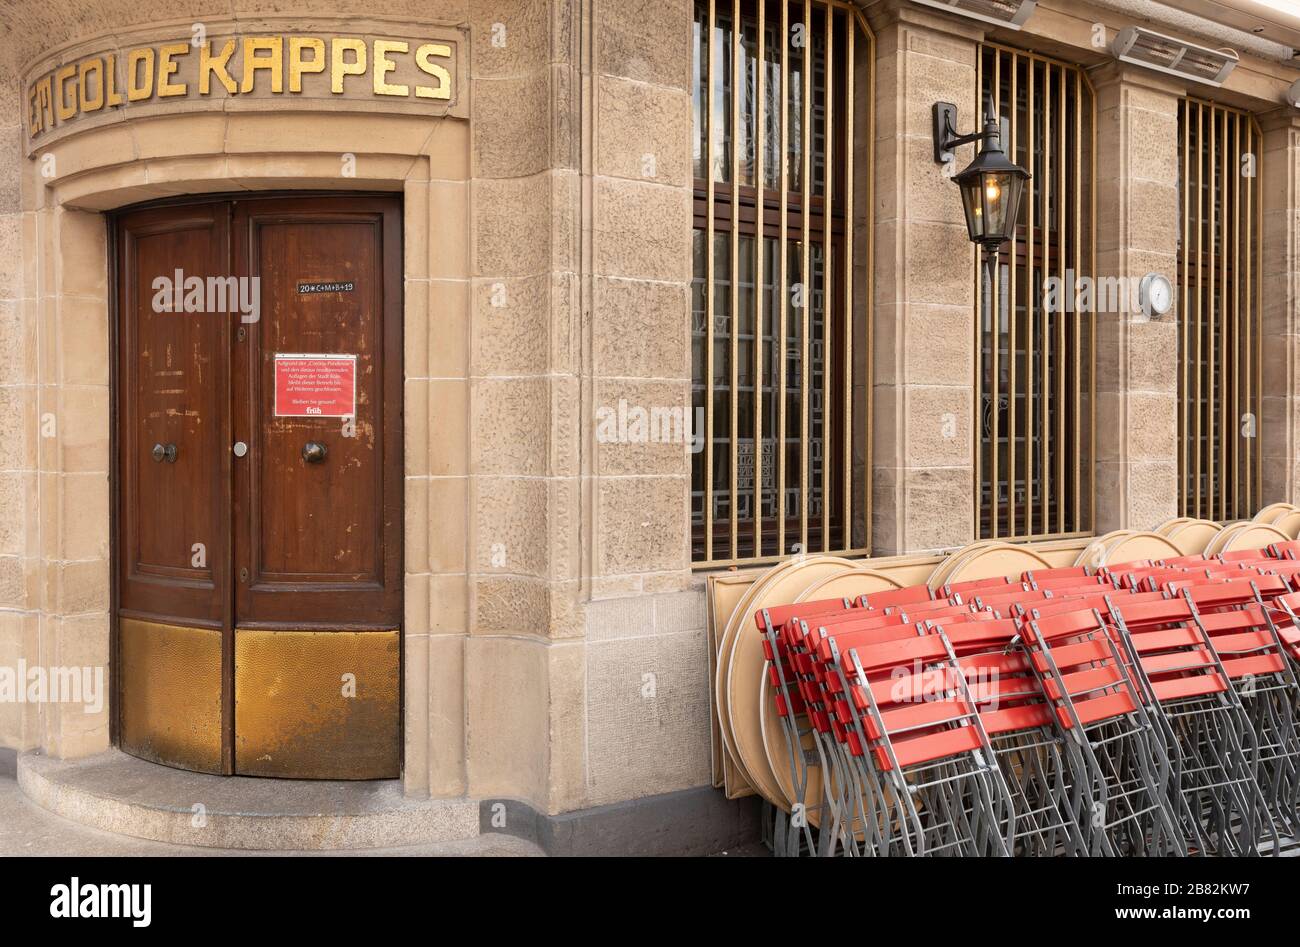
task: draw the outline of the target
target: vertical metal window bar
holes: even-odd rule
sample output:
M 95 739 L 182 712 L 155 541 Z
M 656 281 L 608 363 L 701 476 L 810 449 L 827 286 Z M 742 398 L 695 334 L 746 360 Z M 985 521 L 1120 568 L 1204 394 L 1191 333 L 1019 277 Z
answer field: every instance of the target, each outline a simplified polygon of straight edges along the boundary
M 1262 474 L 1257 442 L 1260 435 L 1260 366 L 1259 195 L 1254 183 L 1259 173 L 1258 126 L 1253 116 L 1238 110 L 1189 97 L 1179 103 L 1178 170 L 1181 220 L 1177 273 L 1179 296 L 1179 504 L 1182 515 L 1230 521 L 1251 516 L 1258 502 Z
M 979 437 L 975 458 L 980 537 L 1018 540 L 1080 536 L 1092 533 L 1095 378 L 1095 314 L 1077 311 L 1076 280 L 1094 273 L 1094 189 L 1095 111 L 1092 86 L 1080 68 L 1031 53 L 990 43 L 982 44 L 977 68 L 981 99 L 992 94 L 1004 121 L 1009 157 L 1031 170 L 1018 226 L 993 278 L 997 313 L 978 323 L 976 379 Z M 1048 279 L 1058 284 L 1053 312 L 1046 296 Z M 976 267 L 977 298 L 983 295 L 982 267 Z
M 705 449 L 692 457 L 692 556 L 698 568 L 760 564 L 801 552 L 868 553 L 870 548 L 869 419 L 870 265 L 862 291 L 855 292 L 855 246 L 871 253 L 870 134 L 873 129 L 874 36 L 853 4 L 830 0 L 697 0 L 695 15 L 695 268 L 692 299 L 692 405 L 703 410 Z M 869 140 L 855 149 L 855 123 L 865 117 Z M 854 335 L 862 330 L 866 353 L 855 352 Z

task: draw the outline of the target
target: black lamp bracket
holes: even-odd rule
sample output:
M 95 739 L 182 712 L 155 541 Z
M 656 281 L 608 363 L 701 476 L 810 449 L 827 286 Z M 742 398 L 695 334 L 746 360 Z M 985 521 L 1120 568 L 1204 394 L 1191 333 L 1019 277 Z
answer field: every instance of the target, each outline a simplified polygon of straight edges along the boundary
M 957 135 L 956 130 L 958 111 L 956 104 L 945 102 L 935 102 L 932 106 L 932 133 L 935 163 L 946 164 L 956 159 L 954 149 L 962 145 L 978 141 L 993 141 L 995 149 L 1000 150 L 1001 129 L 990 99 L 986 104 L 985 124 L 982 130 L 964 135 Z

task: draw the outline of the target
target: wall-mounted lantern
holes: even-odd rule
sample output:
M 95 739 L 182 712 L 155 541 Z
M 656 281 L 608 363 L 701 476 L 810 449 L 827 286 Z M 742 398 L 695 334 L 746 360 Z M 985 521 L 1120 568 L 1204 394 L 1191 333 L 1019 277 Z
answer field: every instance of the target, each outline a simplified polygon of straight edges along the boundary
M 952 149 L 963 144 L 980 141 L 981 147 L 971 164 L 953 177 L 960 188 L 970 240 L 984 247 L 990 255 L 996 254 L 1001 244 L 1011 238 L 1017 224 L 1024 182 L 1031 177 L 1028 172 L 1007 158 L 1002 148 L 1000 123 L 990 96 L 986 102 L 983 131 L 959 136 L 955 131 L 957 107 L 949 103 L 936 103 L 932 106 L 934 151 L 935 162 L 946 164 L 956 159 Z
M 932 106 L 934 157 L 936 162 L 946 164 L 955 160 L 953 149 L 963 144 L 980 141 L 981 147 L 970 165 L 953 177 L 960 188 L 970 240 L 984 248 L 982 291 L 982 305 L 986 324 L 997 325 L 994 315 L 993 287 L 998 249 L 1015 233 L 1024 182 L 1030 178 L 1029 172 L 1009 160 L 1003 152 L 1001 128 L 992 97 L 986 97 L 983 131 L 956 136 L 957 107 L 953 104 L 938 102 Z

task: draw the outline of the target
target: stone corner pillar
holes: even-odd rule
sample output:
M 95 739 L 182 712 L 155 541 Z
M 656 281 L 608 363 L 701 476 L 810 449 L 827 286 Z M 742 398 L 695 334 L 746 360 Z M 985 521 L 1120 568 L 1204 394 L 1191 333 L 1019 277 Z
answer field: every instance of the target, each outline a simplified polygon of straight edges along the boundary
M 1118 279 L 1125 290 L 1120 312 L 1097 311 L 1095 432 L 1096 436 L 1095 531 L 1098 535 L 1119 528 L 1147 530 L 1178 514 L 1178 301 L 1168 315 L 1156 320 L 1128 311 L 1129 287 L 1149 272 L 1164 273 L 1176 288 L 1180 200 L 1178 181 L 1178 105 L 1183 89 L 1152 73 L 1108 62 L 1090 71 L 1096 97 L 1096 281 Z
M 964 545 L 974 538 L 975 508 L 974 468 L 975 250 L 968 237 L 959 192 L 932 157 L 931 108 L 936 100 L 956 103 L 961 132 L 974 128 L 978 116 L 977 60 L 982 31 L 977 25 L 887 0 L 866 9 L 877 36 L 875 241 L 873 412 L 873 548 L 877 554 L 888 555 Z M 958 163 L 971 160 L 969 147 L 958 153 Z
M 1297 358 L 1300 354 L 1300 328 L 1297 324 L 1297 308 L 1300 304 L 1300 113 L 1287 107 L 1258 117 L 1263 137 L 1259 166 L 1262 195 L 1262 238 L 1260 270 L 1262 295 L 1261 327 L 1264 340 L 1262 366 L 1260 440 L 1263 485 L 1259 506 L 1278 501 L 1295 502 L 1300 474 L 1300 459 L 1296 455 L 1300 417 L 1300 382 L 1297 378 Z

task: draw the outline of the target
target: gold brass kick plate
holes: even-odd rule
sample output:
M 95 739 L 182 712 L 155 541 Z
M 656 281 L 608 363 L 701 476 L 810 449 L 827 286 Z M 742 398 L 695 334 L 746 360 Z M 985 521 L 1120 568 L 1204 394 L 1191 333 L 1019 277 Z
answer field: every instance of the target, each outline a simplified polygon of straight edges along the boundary
M 235 630 L 235 771 L 240 775 L 327 779 L 364 779 L 395 778 L 400 775 L 400 635 L 398 631 L 342 632 Z
M 120 665 L 118 691 L 120 703 L 121 749 L 133 756 L 185 769 L 218 774 L 222 773 L 222 638 L 221 631 L 125 619 L 120 620 Z

